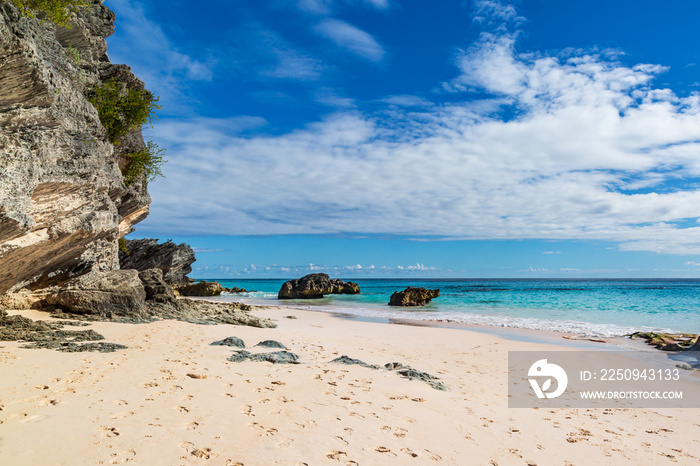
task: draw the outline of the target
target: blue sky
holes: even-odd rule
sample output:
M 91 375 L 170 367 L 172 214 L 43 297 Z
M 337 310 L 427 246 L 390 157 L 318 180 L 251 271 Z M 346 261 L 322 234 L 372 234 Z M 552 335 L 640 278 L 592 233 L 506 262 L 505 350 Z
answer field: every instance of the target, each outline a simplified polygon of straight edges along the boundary
M 700 17 L 700 3 L 690 0 L 664 5 L 650 1 L 565 2 L 552 0 L 495 1 L 321 0 L 209 1 L 206 9 L 192 8 L 192 2 L 109 0 L 105 3 L 117 13 L 116 34 L 108 39 L 110 60 L 128 64 L 162 100 L 161 120 L 145 134 L 167 150 L 166 177 L 150 185 L 151 214 L 130 237 L 166 237 L 193 245 L 198 254 L 193 277 L 291 277 L 322 270 L 339 277 L 697 277 L 700 273 L 700 39 L 694 19 Z

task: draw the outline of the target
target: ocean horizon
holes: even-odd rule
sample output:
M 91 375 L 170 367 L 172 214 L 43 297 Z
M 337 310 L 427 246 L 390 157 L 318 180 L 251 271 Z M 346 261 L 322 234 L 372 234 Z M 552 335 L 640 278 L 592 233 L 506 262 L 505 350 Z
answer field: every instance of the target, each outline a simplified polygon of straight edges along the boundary
M 652 331 L 700 333 L 700 279 L 438 279 L 349 279 L 360 285 L 361 295 L 329 295 L 321 299 L 303 300 L 277 300 L 277 292 L 286 279 L 212 279 L 227 287 L 246 288 L 246 293 L 223 294 L 224 299 L 254 304 L 307 309 L 360 317 L 435 322 L 451 322 L 468 325 L 482 325 L 562 332 L 605 337 L 620 336 L 639 331 Z M 424 307 L 399 308 L 388 306 L 389 298 L 393 292 L 402 290 L 409 286 L 440 289 L 440 296 Z

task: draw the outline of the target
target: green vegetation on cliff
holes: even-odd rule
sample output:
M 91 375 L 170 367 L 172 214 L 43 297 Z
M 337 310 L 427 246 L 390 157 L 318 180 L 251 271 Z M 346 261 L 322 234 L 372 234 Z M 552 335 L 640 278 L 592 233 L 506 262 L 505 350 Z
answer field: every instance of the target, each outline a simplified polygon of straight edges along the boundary
M 127 155 L 130 161 L 123 174 L 125 182 L 127 186 L 131 184 L 143 174 L 147 182 L 151 182 L 158 176 L 164 177 L 161 171 L 161 166 L 167 162 L 162 156 L 164 149 L 159 148 L 157 144 L 152 141 L 147 141 L 145 146 L 140 150 Z
M 110 142 L 116 144 L 121 136 L 146 124 L 150 124 L 157 118 L 155 111 L 162 109 L 157 103 L 159 98 L 153 96 L 149 91 L 127 88 L 113 79 L 100 85 L 95 85 L 92 90 L 92 95 L 87 98 L 97 110 L 100 120 L 107 131 Z
M 28 17 L 37 17 L 43 21 L 48 21 L 63 27 L 70 27 L 68 22 L 72 13 L 77 11 L 93 3 L 88 0 L 10 0 L 20 11 L 23 16 Z

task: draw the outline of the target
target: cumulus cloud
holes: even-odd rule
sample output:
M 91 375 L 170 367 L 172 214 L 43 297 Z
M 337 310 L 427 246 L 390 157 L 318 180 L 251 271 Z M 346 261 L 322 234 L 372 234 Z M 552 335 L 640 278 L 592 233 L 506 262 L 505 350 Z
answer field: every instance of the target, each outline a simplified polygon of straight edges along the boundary
M 355 54 L 368 60 L 376 62 L 381 61 L 385 53 L 383 48 L 372 35 L 346 22 L 340 20 L 328 18 L 319 23 L 317 30 L 320 34 L 329 39 L 338 46 L 349 50 Z
M 202 120 L 160 123 L 156 129 L 166 147 L 172 138 L 177 147 L 169 152 L 165 178 L 149 188 L 157 201 L 139 230 L 180 234 L 284 234 L 371 233 L 466 239 L 552 239 L 605 240 L 619 243 L 620 249 L 680 254 L 700 254 L 700 228 L 697 223 L 700 192 L 695 181 L 700 175 L 700 95 L 681 96 L 653 83 L 666 69 L 654 64 L 625 65 L 617 53 L 592 50 L 568 50 L 552 54 L 519 52 L 514 32 L 485 32 L 476 43 L 455 56 L 458 74 L 443 87 L 453 93 L 452 103 L 420 106 L 422 99 L 388 95 L 392 110 L 369 113 L 342 109 L 318 122 L 278 136 L 246 136 Z M 191 129 L 185 135 L 175 126 L 185 124 Z M 210 144 L 197 135 L 209 133 Z

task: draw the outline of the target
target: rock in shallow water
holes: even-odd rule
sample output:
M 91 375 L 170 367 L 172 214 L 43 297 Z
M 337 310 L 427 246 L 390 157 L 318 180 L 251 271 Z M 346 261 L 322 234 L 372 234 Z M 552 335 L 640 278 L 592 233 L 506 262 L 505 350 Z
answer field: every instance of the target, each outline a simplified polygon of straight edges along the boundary
M 435 290 L 427 289 L 423 287 L 407 287 L 404 291 L 392 293 L 388 305 L 393 306 L 424 306 L 430 303 L 432 299 L 439 296 L 439 289 Z
M 360 290 L 357 284 L 336 279 L 331 280 L 328 274 L 320 273 L 306 275 L 302 278 L 288 281 L 283 284 L 278 294 L 278 299 L 318 299 L 328 294 L 359 294 Z

